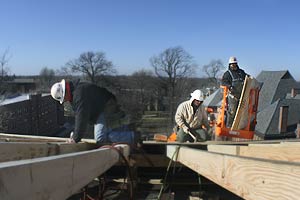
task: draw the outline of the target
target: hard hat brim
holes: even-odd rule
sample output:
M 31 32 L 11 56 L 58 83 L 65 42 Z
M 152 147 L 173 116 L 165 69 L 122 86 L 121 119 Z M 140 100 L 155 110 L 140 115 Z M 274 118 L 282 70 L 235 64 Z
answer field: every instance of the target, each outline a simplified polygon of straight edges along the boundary
M 63 104 L 65 95 L 65 79 L 62 79 L 61 83 L 62 87 L 63 93 L 62 97 L 60 101 L 60 104 Z

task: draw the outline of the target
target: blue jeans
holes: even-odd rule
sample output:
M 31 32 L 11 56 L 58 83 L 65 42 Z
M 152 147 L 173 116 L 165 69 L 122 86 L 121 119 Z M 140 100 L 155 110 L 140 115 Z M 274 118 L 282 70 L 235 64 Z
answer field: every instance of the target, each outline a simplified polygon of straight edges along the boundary
M 104 143 L 108 142 L 108 132 L 110 131 L 107 125 L 105 118 L 105 114 L 103 113 L 101 113 L 97 119 L 96 123 L 94 125 L 94 139 L 95 139 L 97 143 Z

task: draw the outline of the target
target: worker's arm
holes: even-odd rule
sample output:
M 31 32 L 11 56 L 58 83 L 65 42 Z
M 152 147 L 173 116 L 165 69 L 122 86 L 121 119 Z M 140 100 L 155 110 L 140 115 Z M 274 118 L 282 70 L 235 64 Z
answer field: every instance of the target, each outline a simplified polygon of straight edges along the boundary
M 84 99 L 84 95 L 81 94 L 79 98 L 76 99 L 76 102 L 72 102 L 74 103 L 76 108 L 75 113 L 75 124 L 74 133 L 72 137 L 73 139 L 76 143 L 80 141 L 82 139 L 83 135 L 86 131 L 88 124 L 90 110 L 90 106 L 85 97 Z
M 245 79 L 246 76 L 251 76 L 244 71 L 245 70 L 240 69 L 244 79 Z
M 226 86 L 230 89 L 232 86 L 232 78 L 228 71 L 226 71 L 223 76 L 222 79 L 222 85 Z
M 73 137 L 72 137 L 73 139 L 76 143 L 80 141 L 82 139 L 83 135 L 86 131 L 88 123 L 88 115 L 87 111 L 83 110 L 82 110 L 75 114 L 75 125 Z

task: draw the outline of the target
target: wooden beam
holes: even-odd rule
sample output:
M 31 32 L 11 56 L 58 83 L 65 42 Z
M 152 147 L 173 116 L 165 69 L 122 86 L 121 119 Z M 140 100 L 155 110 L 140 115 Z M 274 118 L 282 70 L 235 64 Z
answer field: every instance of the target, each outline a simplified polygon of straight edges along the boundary
M 255 146 L 246 146 L 224 145 L 208 145 L 208 151 L 218 153 L 228 154 L 232 155 L 249 157 L 256 158 L 260 158 L 274 160 L 285 161 L 296 162 L 300 162 L 300 150 L 299 146 L 288 146 L 279 144 L 276 146 L 272 146 L 268 145 L 264 146 L 263 145 Z
M 299 146 L 300 148 L 300 142 L 281 142 L 280 144 L 283 146 Z
M 266 146 L 273 147 L 282 146 L 282 145 L 281 141 L 280 143 L 266 144 L 267 143 L 255 144 L 248 144 L 248 146 Z
M 58 146 L 58 154 L 64 154 L 77 152 L 91 150 L 96 148 L 97 146 L 97 145 L 92 143 L 88 143 L 82 142 L 84 143 L 77 143 L 73 144 L 65 143 L 59 143 L 55 145 Z
M 148 141 L 143 141 L 143 144 L 146 145 L 174 145 L 195 146 L 207 145 L 214 144 L 221 144 L 228 145 L 232 144 L 235 145 L 239 145 L 258 144 L 278 144 L 282 142 L 300 142 L 300 139 L 284 139 L 280 140 L 258 140 L 240 141 L 208 141 L 204 142 L 188 143 L 170 142 L 166 142 Z
M 279 133 L 285 133 L 287 132 L 287 128 L 289 107 L 287 106 L 281 106 L 280 109 L 279 114 L 279 118 L 278 129 Z
M 106 148 L 88 151 L 68 154 L 48 157 L 46 158 L 38 158 L 30 160 L 15 161 L 0 163 L 0 181 L 1 185 L 0 190 L 0 199 L 3 200 L 20 199 L 29 200 L 52 199 L 65 199 L 77 192 L 95 178 L 103 173 L 116 163 L 119 161 L 119 153 L 113 149 Z M 120 145 L 119 148 L 125 149 L 124 154 L 129 151 L 129 147 L 126 145 Z
M 83 143 L 72 144 L 64 143 L 44 143 L 12 142 L 0 142 L 0 162 L 3 162 L 17 160 L 30 159 L 55 155 L 70 153 L 95 149 L 96 145 L 95 144 Z
M 170 161 L 171 160 L 164 155 L 162 154 L 132 154 L 130 157 L 130 161 L 131 165 L 133 165 L 137 167 L 167 167 Z
M 275 146 L 273 147 L 278 146 L 300 146 L 300 142 L 298 141 L 293 141 L 295 142 L 289 141 L 281 141 L 280 143 L 268 144 L 248 144 L 248 146 Z
M 211 152 L 227 154 L 232 155 L 239 155 L 239 147 L 241 146 L 229 145 L 208 145 L 207 148 L 208 151 Z
M 230 191 L 245 199 L 252 200 L 266 200 L 273 199 L 271 200 L 288 199 L 299 199 L 300 191 L 298 186 L 300 181 L 300 163 L 279 161 L 275 161 L 264 159 L 258 159 L 227 155 L 209 152 L 186 147 L 180 147 L 177 158 L 177 160 L 191 169 Z M 167 145 L 167 155 L 170 159 L 176 151 L 177 146 Z
M 16 139 L 25 139 L 34 142 L 66 142 L 68 138 L 54 137 L 41 136 L 27 135 L 12 134 L 0 133 L 0 139 L 9 141 L 11 138 L 11 140 Z M 90 143 L 96 143 L 94 139 L 82 139 L 81 141 L 83 142 Z

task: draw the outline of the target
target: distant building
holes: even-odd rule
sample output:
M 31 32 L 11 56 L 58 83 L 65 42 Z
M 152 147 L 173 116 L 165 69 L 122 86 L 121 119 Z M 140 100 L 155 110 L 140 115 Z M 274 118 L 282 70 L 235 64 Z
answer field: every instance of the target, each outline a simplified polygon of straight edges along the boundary
M 300 88 L 299 84 L 295 80 L 288 71 L 262 71 L 256 78 L 259 82 L 263 83 L 260 93 L 258 109 L 259 111 L 270 105 L 279 99 L 281 99 L 285 98 L 287 93 L 290 93 L 292 88 Z
M 259 100 L 256 131 L 258 135 L 266 139 L 271 138 L 276 138 L 295 137 L 295 131 L 297 124 L 300 120 L 300 99 L 298 94 L 297 96 L 297 92 L 299 93 L 300 86 L 288 71 L 262 71 L 257 77 L 258 81 L 263 83 L 260 93 Z
M 32 91 L 35 91 L 37 87 L 35 80 L 30 78 L 17 78 L 11 81 L 8 81 L 7 84 L 13 88 L 14 88 L 15 91 L 22 93 L 28 93 Z

